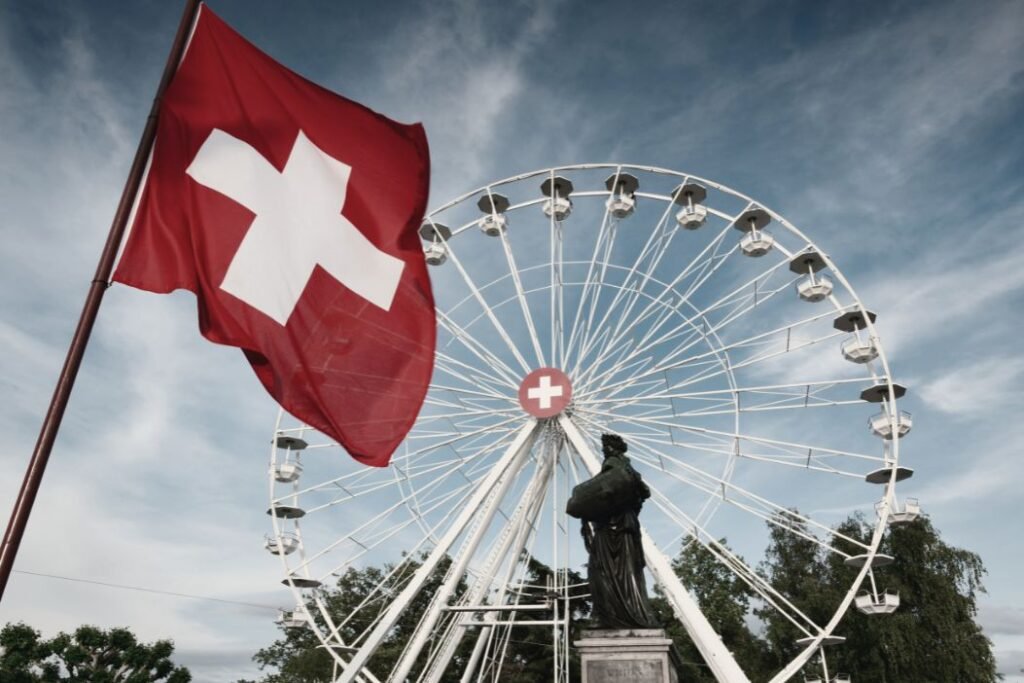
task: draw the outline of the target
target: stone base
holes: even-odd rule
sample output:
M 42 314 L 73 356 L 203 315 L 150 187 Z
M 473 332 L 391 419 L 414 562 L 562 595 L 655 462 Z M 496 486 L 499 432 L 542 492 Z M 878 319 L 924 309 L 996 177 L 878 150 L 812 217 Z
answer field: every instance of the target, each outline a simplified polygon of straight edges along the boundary
M 670 653 L 672 642 L 661 629 L 622 629 L 618 630 L 583 630 L 581 639 L 574 643 L 581 656 L 582 683 L 677 683 L 677 673 Z

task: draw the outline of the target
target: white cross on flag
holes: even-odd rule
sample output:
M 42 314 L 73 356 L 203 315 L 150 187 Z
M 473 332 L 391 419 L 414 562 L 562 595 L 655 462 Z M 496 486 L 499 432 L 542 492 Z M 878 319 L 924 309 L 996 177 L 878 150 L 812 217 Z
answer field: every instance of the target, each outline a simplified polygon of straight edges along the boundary
M 432 292 L 416 230 L 423 216 L 429 186 L 429 154 L 421 125 L 400 125 L 308 81 L 271 60 L 203 6 L 185 57 L 161 102 L 156 144 L 131 231 L 113 280 L 161 294 L 183 288 L 197 294 L 201 333 L 213 342 L 242 347 L 266 389 L 293 415 L 338 440 L 358 460 L 383 467 L 413 424 L 427 389 L 433 365 L 435 326 Z

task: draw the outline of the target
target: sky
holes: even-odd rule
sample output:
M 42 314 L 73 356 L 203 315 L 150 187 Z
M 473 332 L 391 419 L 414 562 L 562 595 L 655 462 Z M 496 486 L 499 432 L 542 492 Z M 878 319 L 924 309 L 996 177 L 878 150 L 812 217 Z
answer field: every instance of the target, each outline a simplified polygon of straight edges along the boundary
M 1024 5 L 1018 2 L 735 2 L 731 3 L 467 2 L 284 3 L 219 0 L 209 6 L 274 58 L 313 80 L 400 121 L 423 121 L 432 148 L 432 207 L 494 179 L 560 164 L 613 161 L 667 167 L 722 181 L 778 210 L 841 260 L 844 272 L 873 310 L 895 375 L 907 386 L 916 425 L 904 455 L 917 474 L 901 491 L 917 497 L 947 541 L 980 554 L 988 570 L 980 617 L 1009 681 L 1024 668 L 1024 589 L 1020 586 L 1021 534 L 1024 351 L 1019 343 L 1024 283 L 1019 246 L 1024 243 Z M 238 351 L 205 343 L 196 331 L 194 298 L 181 292 L 164 298 L 117 286 L 109 289 L 0 613 L 0 622 L 23 620 L 49 634 L 85 623 L 129 626 L 146 639 L 170 637 L 198 681 L 229 681 L 257 674 L 250 656 L 275 638 L 274 610 L 290 600 L 266 551 L 266 444 L 277 412 Z M 0 510 L 10 510 L 118 199 L 180 14 L 176 2 L 0 4 L 0 195 L 3 269 L 0 273 L 0 428 L 3 438 Z M 82 580 L 224 599 L 220 602 L 105 587 Z

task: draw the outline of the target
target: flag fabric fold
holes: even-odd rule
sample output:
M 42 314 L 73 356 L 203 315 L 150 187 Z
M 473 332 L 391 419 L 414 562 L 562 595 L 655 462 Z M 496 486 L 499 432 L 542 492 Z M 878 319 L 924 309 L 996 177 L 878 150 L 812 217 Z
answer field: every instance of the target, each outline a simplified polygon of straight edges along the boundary
M 337 440 L 356 460 L 383 467 L 410 429 L 424 400 L 432 371 L 436 333 L 433 297 L 417 231 L 425 209 L 429 186 L 429 152 L 421 125 L 402 125 L 312 83 L 273 61 L 203 6 L 186 53 L 161 102 L 156 141 L 130 233 L 113 278 L 116 282 L 159 293 L 183 289 L 196 293 L 201 334 L 213 342 L 241 347 L 265 389 L 292 415 Z

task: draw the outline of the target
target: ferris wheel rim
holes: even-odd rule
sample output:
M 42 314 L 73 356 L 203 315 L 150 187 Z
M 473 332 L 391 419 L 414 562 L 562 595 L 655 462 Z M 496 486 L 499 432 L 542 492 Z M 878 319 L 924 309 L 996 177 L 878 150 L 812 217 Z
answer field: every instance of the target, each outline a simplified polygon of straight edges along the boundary
M 726 192 L 765 209 L 777 223 L 802 240 L 806 246 L 817 248 L 816 244 L 779 214 L 752 199 L 722 184 L 691 174 L 648 166 L 608 163 L 604 164 L 579 164 L 553 167 L 506 178 L 489 184 L 455 199 L 430 212 L 427 216 L 428 220 L 444 211 L 484 192 L 488 193 L 504 185 L 546 175 L 552 176 L 557 172 L 611 168 L 621 170 L 635 170 L 672 176 L 706 184 L 720 191 Z M 817 650 L 823 640 L 829 637 L 842 617 L 848 610 L 854 596 L 866 577 L 871 563 L 866 562 L 841 605 L 825 628 L 809 643 L 801 655 L 807 655 L 800 667 Z M 823 250 L 817 252 L 824 258 L 832 276 L 837 279 L 854 301 L 853 305 L 865 316 L 868 332 L 875 339 L 879 338 L 873 320 L 869 317 L 863 303 L 844 275 Z M 899 438 L 893 438 L 890 457 L 885 457 L 886 462 L 892 462 L 890 483 L 886 486 L 885 500 L 891 504 L 894 496 L 899 452 Z M 895 394 L 894 384 L 883 345 L 878 343 L 878 358 L 890 397 Z M 876 555 L 885 527 L 884 519 L 877 524 L 870 544 L 869 555 Z M 787 680 L 799 667 L 791 671 L 799 656 L 789 666 L 774 677 L 772 682 Z M 304 591 L 292 583 L 291 587 L 298 602 L 304 604 Z M 280 538 L 281 532 L 278 517 L 271 515 L 275 536 Z M 450 239 L 454 239 L 467 230 L 469 224 L 452 232 Z M 299 532 L 302 563 L 307 568 L 305 550 Z M 280 500 L 274 494 L 274 480 L 271 476 L 271 501 Z M 285 554 L 281 558 L 287 572 L 291 572 Z M 595 195 L 609 196 L 610 192 L 596 192 Z M 272 446 L 272 458 L 277 456 Z M 296 523 L 294 527 L 298 530 L 300 525 Z M 396 470 L 396 481 L 400 478 Z M 740 431 L 737 423 L 736 432 Z

